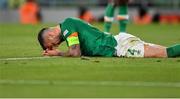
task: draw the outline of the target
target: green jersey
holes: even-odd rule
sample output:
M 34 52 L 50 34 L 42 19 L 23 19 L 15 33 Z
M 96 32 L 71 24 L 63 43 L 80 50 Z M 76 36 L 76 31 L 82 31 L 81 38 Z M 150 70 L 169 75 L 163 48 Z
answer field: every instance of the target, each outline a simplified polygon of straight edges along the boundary
M 117 46 L 117 42 L 113 36 L 111 35 L 106 34 L 103 32 L 102 32 L 96 28 L 89 24 L 79 19 L 73 18 L 67 18 L 67 19 L 63 21 L 60 25 L 62 35 L 61 39 L 62 39 L 67 42 L 67 45 L 70 46 L 74 45 L 75 44 L 80 44 L 81 52 L 82 55 L 87 56 L 114 56 L 116 50 L 115 47 Z

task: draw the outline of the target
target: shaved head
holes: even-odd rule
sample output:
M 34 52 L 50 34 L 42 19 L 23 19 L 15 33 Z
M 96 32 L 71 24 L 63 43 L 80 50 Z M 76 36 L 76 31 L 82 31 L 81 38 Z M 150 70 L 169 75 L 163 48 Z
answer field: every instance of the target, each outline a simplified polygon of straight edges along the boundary
M 43 50 L 46 50 L 46 48 L 44 44 L 44 34 L 47 33 L 48 28 L 43 28 L 43 30 L 42 28 L 38 34 L 38 40 Z
M 52 49 L 56 47 L 60 44 L 61 40 L 60 42 L 60 31 L 61 33 L 59 26 L 55 26 L 57 27 L 53 27 L 45 28 L 41 29 L 38 35 L 38 40 L 43 50 L 50 49 Z

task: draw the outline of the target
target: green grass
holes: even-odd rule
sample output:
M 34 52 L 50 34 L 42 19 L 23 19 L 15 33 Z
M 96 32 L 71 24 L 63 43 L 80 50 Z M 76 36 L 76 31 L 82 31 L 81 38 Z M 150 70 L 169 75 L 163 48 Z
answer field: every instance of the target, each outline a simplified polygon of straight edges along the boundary
M 92 98 L 95 97 L 99 98 L 112 97 L 180 97 L 180 58 L 163 59 L 155 58 L 145 58 L 147 59 L 139 58 L 105 58 L 101 57 L 83 58 L 68 58 L 56 57 L 58 58 L 42 59 L 22 60 L 14 61 L 0 60 L 0 97 L 4 98 L 7 97 L 73 97 L 88 97 Z M 39 30 L 44 26 L 51 26 L 46 24 L 31 26 L 32 25 L 6 24 L 0 24 L 0 59 L 12 57 L 36 57 L 41 56 L 41 49 L 38 44 L 36 35 Z M 180 25 L 159 25 L 153 24 L 151 25 L 140 26 L 136 25 L 129 25 L 128 30 L 131 34 L 135 35 L 148 42 L 160 44 L 165 46 L 169 46 L 173 44 L 180 43 Z M 112 32 L 117 35 L 118 29 L 116 23 L 113 27 Z M 98 23 L 93 24 L 102 30 L 103 25 Z M 62 45 L 61 49 L 66 50 L 66 44 Z

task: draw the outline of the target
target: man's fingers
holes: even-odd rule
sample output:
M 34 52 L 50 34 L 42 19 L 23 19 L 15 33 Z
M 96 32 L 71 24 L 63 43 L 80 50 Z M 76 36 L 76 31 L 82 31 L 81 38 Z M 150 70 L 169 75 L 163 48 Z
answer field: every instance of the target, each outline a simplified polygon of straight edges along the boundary
M 46 53 L 42 53 L 43 56 L 46 56 L 48 54 Z
M 48 49 L 47 49 L 43 51 L 42 55 L 45 56 L 58 56 L 60 51 L 57 49 L 52 50 Z
M 44 53 L 43 56 L 50 56 L 49 53 Z
M 44 56 L 48 56 L 48 51 L 46 50 L 44 50 L 42 54 Z

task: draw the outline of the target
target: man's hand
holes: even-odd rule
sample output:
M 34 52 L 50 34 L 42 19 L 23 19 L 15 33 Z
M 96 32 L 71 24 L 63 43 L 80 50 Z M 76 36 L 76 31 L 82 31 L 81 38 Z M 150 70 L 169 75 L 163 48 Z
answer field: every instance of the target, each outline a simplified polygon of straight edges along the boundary
M 43 50 L 43 55 L 46 56 L 58 56 L 71 57 L 80 57 L 81 55 L 80 45 L 78 44 L 70 46 L 67 52 L 61 52 L 60 50 L 56 49 L 46 49 L 44 52 Z
M 57 49 L 52 49 L 54 50 L 45 49 L 47 50 L 43 51 L 43 55 L 46 56 L 60 56 L 60 51 Z

